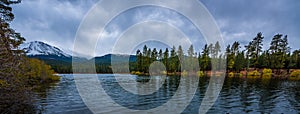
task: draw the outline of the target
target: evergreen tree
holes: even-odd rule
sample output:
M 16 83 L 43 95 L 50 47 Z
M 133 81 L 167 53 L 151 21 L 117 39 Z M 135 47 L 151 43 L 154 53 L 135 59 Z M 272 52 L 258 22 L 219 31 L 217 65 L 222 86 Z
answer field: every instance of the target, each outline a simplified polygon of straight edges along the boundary
M 213 52 L 212 50 L 213 54 L 212 52 L 213 57 L 211 58 L 217 58 L 219 54 L 220 51 L 221 53 L 221 48 L 219 43 L 218 40 L 215 44 L 214 48 L 213 46 L 212 48 Z
M 238 53 L 236 57 L 235 56 L 235 60 L 234 64 L 235 62 L 234 67 L 235 71 L 239 73 L 243 68 L 245 64 L 244 51 L 240 52 L 238 50 Z
M 147 54 L 148 48 L 145 44 L 143 48 L 143 56 L 145 57 Z
M 201 59 L 201 63 L 200 67 L 204 72 L 205 70 L 205 74 L 208 69 L 209 63 L 209 51 L 208 46 L 209 45 L 205 44 L 204 48 L 203 48 L 201 53 L 202 53 Z
M 188 50 L 188 56 L 190 57 L 194 57 L 194 53 L 195 55 L 193 45 L 191 45 Z
M 288 67 L 290 63 L 290 59 L 289 61 L 290 57 L 290 49 L 291 49 L 288 44 L 290 44 L 288 42 L 287 35 L 285 35 L 283 39 L 281 41 L 280 45 L 282 52 L 282 62 L 284 65 L 283 69 L 284 68 L 288 70 L 286 71 L 289 71 L 289 67 Z
M 231 50 L 230 45 L 228 45 L 226 49 L 227 59 L 227 69 L 228 71 L 232 71 L 235 63 L 234 56 L 235 58 L 233 51 L 232 53 L 232 48 Z
M 142 63 L 143 59 L 142 61 L 143 57 L 141 51 L 138 49 L 136 53 L 137 60 L 135 61 L 137 61 L 136 64 L 136 70 L 138 71 L 142 71 Z
M 169 58 L 168 60 L 169 56 L 169 52 L 168 48 L 166 48 L 164 53 L 163 56 L 163 62 L 166 67 L 167 72 L 169 69 Z
M 194 50 L 193 45 L 191 45 L 188 50 L 187 53 L 188 51 L 188 56 L 187 63 L 188 67 L 187 65 L 188 70 L 192 70 L 193 71 L 198 69 L 194 69 L 195 65 L 196 61 L 195 63 L 195 57 L 194 59 L 195 54 Z
M 198 53 L 198 57 L 197 60 L 198 58 L 198 63 L 200 68 L 197 70 L 201 70 L 201 66 L 202 62 L 201 64 L 202 61 L 201 60 L 202 56 L 201 58 L 201 53 Z
M 253 40 L 254 44 L 253 42 L 254 49 L 254 53 L 250 55 L 254 55 L 252 57 L 254 61 L 254 66 L 255 68 L 259 65 L 258 60 L 259 56 L 262 51 L 262 49 L 263 43 L 262 43 L 264 38 L 265 37 L 263 37 L 261 32 L 259 32 L 255 38 Z
M 209 53 L 210 57 L 213 57 L 214 49 L 213 44 L 209 44 L 208 49 L 209 49 Z
M 20 3 L 20 0 L 0 0 L 0 11 L 1 15 L 0 20 L 0 105 L 0 112 L 5 113 L 20 113 L 21 110 L 33 110 L 30 98 L 32 97 L 30 93 L 30 89 L 27 85 L 29 80 L 24 76 L 26 73 L 25 67 L 26 69 L 25 59 L 23 51 L 18 49 L 18 47 L 25 39 L 18 33 L 11 28 L 10 25 L 14 18 L 14 15 L 12 11 L 11 5 Z
M 151 57 L 150 59 L 151 55 L 151 50 L 152 49 L 148 48 L 145 59 L 146 63 L 145 61 L 145 72 L 149 72 L 149 67 L 152 62 Z
M 161 61 L 163 58 L 163 54 L 162 49 L 160 49 L 158 55 L 158 59 Z
M 262 52 L 263 41 L 264 37 L 263 37 L 261 32 L 260 31 L 254 39 L 253 37 L 253 40 L 248 44 L 250 45 L 245 46 L 246 48 L 247 54 L 247 58 L 250 59 L 248 67 L 250 65 L 254 67 L 255 68 L 259 65 L 258 61 L 260 53 Z
M 178 65 L 177 69 L 180 70 L 181 70 L 182 67 L 180 66 L 185 65 L 183 63 L 184 57 L 184 53 L 181 45 L 179 45 L 177 53 L 178 57 L 179 60 L 178 60 L 180 64 Z
M 271 42 L 269 50 L 270 54 L 270 58 L 271 68 L 276 69 L 276 73 L 278 74 L 280 73 L 279 70 L 280 69 L 284 68 L 286 64 L 285 63 L 287 58 L 287 54 L 288 54 L 290 49 L 288 45 L 287 38 L 287 36 L 286 36 L 282 39 L 283 34 L 278 34 L 274 36 Z
M 151 59 L 152 61 L 156 61 L 158 56 L 158 52 L 157 52 L 156 48 L 154 48 L 151 54 Z
M 178 63 L 177 62 L 178 58 L 176 56 L 176 49 L 174 45 L 171 49 L 170 54 L 170 64 L 169 62 L 170 66 L 170 70 L 173 72 L 176 72 Z
M 289 68 L 294 68 L 292 69 L 300 68 L 300 50 L 297 50 L 293 51 L 293 52 L 291 56 L 290 61 Z

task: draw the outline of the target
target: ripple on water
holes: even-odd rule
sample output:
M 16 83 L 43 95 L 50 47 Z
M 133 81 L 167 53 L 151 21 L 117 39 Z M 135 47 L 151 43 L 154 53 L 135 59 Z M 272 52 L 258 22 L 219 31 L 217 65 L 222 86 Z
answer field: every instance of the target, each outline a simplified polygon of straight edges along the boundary
M 261 80 L 251 79 L 225 79 L 223 87 L 214 105 L 209 111 L 209 113 L 299 113 L 300 109 L 300 83 L 296 81 Z M 71 113 L 69 114 L 78 113 L 91 113 L 82 100 L 76 88 L 76 85 L 72 74 L 63 74 L 60 82 L 52 86 L 48 91 L 37 93 L 38 98 L 39 108 L 43 113 Z M 123 104 L 130 108 L 139 105 L 139 106 L 150 107 L 157 104 L 163 104 L 170 98 L 171 98 L 179 82 L 178 78 L 170 77 L 166 78 L 168 85 L 163 85 L 164 89 L 154 94 L 154 96 L 138 97 L 133 95 L 121 96 L 115 99 L 129 104 Z M 205 94 L 206 88 L 208 84 L 208 79 L 201 79 L 199 85 L 199 89 L 190 104 L 183 113 L 197 113 L 201 102 Z M 116 83 L 112 74 L 102 74 L 98 76 L 101 82 L 106 81 L 105 86 L 109 89 L 114 89 L 110 94 L 116 95 L 120 95 L 120 90 L 115 89 Z M 106 113 L 117 112 L 121 110 L 121 108 L 107 106 L 105 109 L 101 109 L 101 112 Z M 187 100 L 186 96 L 191 93 L 186 93 L 184 94 L 180 94 L 178 99 L 173 99 L 179 101 Z M 122 82 L 130 84 L 130 83 L 134 83 L 122 77 Z M 130 77 L 135 80 L 137 76 L 126 75 L 126 77 Z M 104 103 L 113 102 L 108 100 L 102 102 Z M 147 80 L 148 77 L 138 78 Z

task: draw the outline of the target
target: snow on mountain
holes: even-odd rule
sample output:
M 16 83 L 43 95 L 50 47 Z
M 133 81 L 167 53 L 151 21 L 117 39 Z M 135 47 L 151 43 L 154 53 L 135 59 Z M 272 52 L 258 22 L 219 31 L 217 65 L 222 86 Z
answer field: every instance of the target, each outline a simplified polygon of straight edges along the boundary
M 32 42 L 24 43 L 19 46 L 20 49 L 24 49 L 24 50 L 26 53 L 26 55 L 32 55 L 30 56 L 35 55 L 56 55 L 62 57 L 70 57 L 72 56 L 64 52 L 58 48 L 50 45 L 43 42 L 38 41 L 34 41 Z

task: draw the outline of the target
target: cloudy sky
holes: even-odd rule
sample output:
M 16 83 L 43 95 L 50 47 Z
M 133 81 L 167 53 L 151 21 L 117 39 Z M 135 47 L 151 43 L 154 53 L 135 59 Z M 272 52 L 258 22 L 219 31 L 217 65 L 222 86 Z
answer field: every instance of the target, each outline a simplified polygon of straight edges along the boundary
M 290 46 L 294 49 L 300 48 L 300 38 L 300 23 L 298 22 L 300 19 L 300 0 L 251 0 L 246 1 L 238 0 L 200 0 L 206 7 L 214 18 L 221 31 L 225 44 L 229 44 L 235 41 L 238 41 L 242 44 L 247 44 L 258 32 L 262 32 L 265 37 L 264 48 L 267 48 L 273 35 L 280 33 L 286 35 L 288 35 Z M 35 41 L 42 41 L 66 50 L 72 50 L 74 40 L 77 30 L 85 16 L 93 5 L 99 1 L 97 0 L 92 0 L 88 1 L 84 0 L 25 0 L 21 4 L 13 5 L 13 11 L 15 15 L 15 19 L 12 24 L 12 27 L 22 34 L 26 38 L 26 42 Z M 189 37 L 193 43 L 201 44 L 195 47 L 199 49 L 206 43 L 201 34 L 187 18 L 175 11 L 164 8 L 144 6 L 146 7 L 134 8 L 124 12 L 114 18 L 107 26 L 105 30 L 104 37 L 107 37 L 98 41 L 98 45 L 95 51 L 96 55 L 102 55 L 108 53 L 110 53 L 111 45 L 117 41 L 116 37 L 120 37 L 123 32 L 129 29 L 129 27 L 138 22 L 153 20 L 164 23 L 151 23 L 147 25 L 150 32 L 146 32 L 137 37 L 147 36 L 147 38 L 155 36 L 169 38 L 179 37 L 178 42 L 186 42 L 180 39 L 180 37 Z M 167 35 L 160 35 L 162 32 L 170 30 L 176 31 L 166 25 L 167 24 L 173 26 L 186 35 L 186 36 L 177 35 L 177 33 L 170 33 Z M 154 42 L 155 46 L 164 46 Z M 140 43 L 135 49 L 142 45 L 144 43 Z M 133 37 L 127 34 L 123 36 Z M 192 12 L 197 15 L 197 11 Z M 99 19 L 101 19 L 101 15 L 98 15 Z M 95 31 L 97 35 L 99 31 Z M 104 12 L 104 14 L 110 12 Z

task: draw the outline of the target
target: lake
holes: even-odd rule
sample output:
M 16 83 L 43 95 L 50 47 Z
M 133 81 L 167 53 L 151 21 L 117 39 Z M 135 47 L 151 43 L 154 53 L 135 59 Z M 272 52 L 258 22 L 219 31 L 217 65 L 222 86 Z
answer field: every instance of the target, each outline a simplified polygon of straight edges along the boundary
M 298 81 L 267 79 L 253 79 L 231 78 L 226 78 L 221 91 L 215 103 L 207 113 L 300 113 L 300 82 Z M 167 102 L 168 100 L 173 99 L 180 101 L 185 100 L 184 96 L 179 98 L 172 98 L 178 88 L 180 81 L 180 76 L 167 76 L 165 82 L 160 86 L 153 86 L 158 91 L 148 95 L 139 96 L 136 94 L 132 94 L 118 86 L 113 74 L 98 74 L 98 80 L 101 80 L 101 85 L 116 103 L 129 109 L 136 110 L 145 110 L 157 107 Z M 72 114 L 76 113 L 80 114 L 85 113 L 92 113 L 82 100 L 78 91 L 74 78 L 73 74 L 60 74 L 61 78 L 60 82 L 54 84 L 48 89 L 42 92 L 38 92 L 36 100 L 39 111 L 43 113 L 68 113 Z M 181 113 L 198 113 L 199 108 L 209 82 L 209 77 L 199 78 L 199 82 L 197 90 L 190 103 Z M 140 83 L 147 83 L 151 77 L 146 76 L 124 75 L 125 77 L 129 77 L 135 79 Z M 119 110 L 109 106 L 102 113 L 116 112 Z M 103 99 L 101 103 L 107 103 L 112 101 Z M 134 83 L 123 78 L 123 81 L 129 83 Z M 183 83 L 187 86 L 191 85 L 188 83 Z M 170 113 L 176 113 L 171 110 Z M 84 77 L 84 74 L 79 75 Z M 162 77 L 155 77 L 158 79 Z

